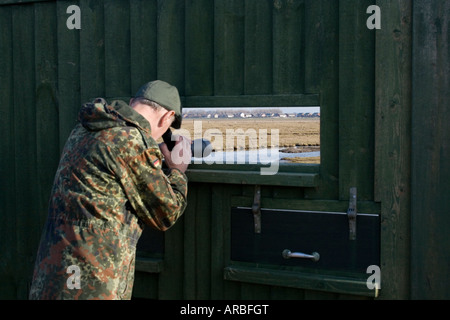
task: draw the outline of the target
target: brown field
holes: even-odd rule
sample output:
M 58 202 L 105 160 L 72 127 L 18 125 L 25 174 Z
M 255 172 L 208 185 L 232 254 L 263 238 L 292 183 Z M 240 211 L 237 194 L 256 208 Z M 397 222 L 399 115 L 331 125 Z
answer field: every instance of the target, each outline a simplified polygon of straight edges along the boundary
M 192 140 L 202 137 L 210 140 L 214 150 L 233 150 L 255 148 L 278 147 L 290 150 L 290 152 L 307 152 L 320 150 L 320 119 L 316 118 L 311 119 L 299 118 L 289 119 L 291 118 L 261 119 L 183 119 L 182 129 L 187 130 Z M 303 163 L 316 163 L 320 162 L 320 157 L 312 158 L 290 158 L 290 162 Z M 267 134 L 266 143 L 260 144 L 260 139 L 264 134 L 259 135 L 260 129 L 267 129 Z M 279 133 L 279 139 L 272 141 L 271 134 L 275 134 L 277 129 Z M 233 130 L 234 136 L 227 138 L 226 135 L 227 130 Z M 180 130 L 175 130 L 174 133 L 186 135 L 186 131 Z M 243 144 L 245 140 L 245 147 Z

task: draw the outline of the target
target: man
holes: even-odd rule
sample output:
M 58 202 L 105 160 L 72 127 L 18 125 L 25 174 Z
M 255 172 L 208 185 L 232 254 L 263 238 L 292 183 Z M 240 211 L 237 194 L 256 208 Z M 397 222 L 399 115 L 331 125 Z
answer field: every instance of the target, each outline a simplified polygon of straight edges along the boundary
M 166 82 L 157 80 L 144 85 L 131 100 L 129 105 L 122 101 L 116 101 L 108 106 L 102 98 L 82 106 L 79 115 L 79 123 L 72 132 L 64 149 L 53 186 L 48 215 L 38 251 L 29 299 L 130 299 L 133 286 L 136 244 L 145 224 L 163 231 L 171 227 L 183 213 L 186 207 L 187 181 L 185 174 L 191 155 L 190 140 L 179 136 L 172 153 L 163 142 L 160 147 L 156 142 L 170 126 L 178 129 L 181 124 L 181 104 L 177 89 Z M 162 169 L 163 155 L 168 168 L 167 176 Z

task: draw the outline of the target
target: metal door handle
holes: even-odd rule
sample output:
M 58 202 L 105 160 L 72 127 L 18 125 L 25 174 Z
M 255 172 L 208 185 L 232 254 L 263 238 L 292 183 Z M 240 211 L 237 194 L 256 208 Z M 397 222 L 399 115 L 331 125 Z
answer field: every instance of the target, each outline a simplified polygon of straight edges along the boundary
M 308 254 L 297 252 L 292 252 L 288 249 L 285 249 L 282 253 L 282 255 L 284 259 L 297 258 L 303 258 L 310 259 L 315 262 L 319 261 L 320 257 L 319 253 L 315 252 L 311 253 L 313 254 Z

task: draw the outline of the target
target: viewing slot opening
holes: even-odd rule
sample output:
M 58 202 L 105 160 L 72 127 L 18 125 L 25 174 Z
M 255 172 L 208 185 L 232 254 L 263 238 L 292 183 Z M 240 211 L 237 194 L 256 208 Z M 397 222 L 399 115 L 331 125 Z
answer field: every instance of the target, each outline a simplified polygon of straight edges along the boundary
M 320 162 L 320 106 L 266 107 L 202 107 L 201 108 L 191 107 L 183 109 L 183 116 L 182 127 L 178 130 L 173 130 L 173 134 L 186 136 L 195 142 L 206 138 L 210 143 L 209 150 L 210 154 L 204 157 L 197 154 L 193 156 L 187 173 L 191 181 L 208 182 L 216 182 L 283 185 L 302 186 L 312 187 L 317 185 Z
M 246 108 L 184 108 L 183 113 L 182 129 L 174 130 L 174 134 L 178 134 L 186 136 L 192 140 L 205 139 L 211 142 L 210 153 L 206 158 L 196 154 L 192 159 L 192 164 L 220 165 L 251 164 L 260 164 L 265 165 L 275 162 L 282 164 L 320 164 L 320 107 Z

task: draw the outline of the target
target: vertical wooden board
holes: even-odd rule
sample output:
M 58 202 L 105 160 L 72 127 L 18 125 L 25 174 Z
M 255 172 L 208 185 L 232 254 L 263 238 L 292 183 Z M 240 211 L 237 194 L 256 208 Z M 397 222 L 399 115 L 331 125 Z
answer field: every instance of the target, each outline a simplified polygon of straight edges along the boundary
M 244 92 L 244 21 L 244 1 L 238 0 L 216 0 L 214 10 L 214 91 L 215 95 L 238 95 Z
M 270 293 L 271 287 L 272 286 L 249 283 L 241 283 L 240 285 L 241 295 L 240 299 L 245 300 L 269 300 L 270 298 Z
M 215 199 L 212 199 L 211 186 L 205 184 L 199 185 L 199 197 L 197 197 L 197 205 L 196 238 L 195 252 L 196 258 L 196 299 L 204 300 L 205 299 L 210 299 L 211 293 L 211 258 L 212 250 L 217 250 L 220 248 L 212 248 L 211 243 L 211 210 Z
M 307 300 L 334 300 L 338 299 L 339 295 L 340 294 L 322 291 L 310 290 L 305 290 L 304 295 L 304 299 Z
M 184 286 L 183 290 L 185 299 L 192 300 L 196 298 L 196 268 L 197 264 L 196 257 L 196 242 L 197 206 L 199 195 L 199 191 L 198 184 L 194 183 L 189 183 L 188 198 L 188 204 L 184 216 L 184 230 L 185 230 L 183 243 L 184 249 Z M 201 194 L 199 198 L 202 198 Z
M 80 30 L 75 29 L 71 30 L 67 28 L 66 22 L 69 16 L 66 12 L 67 8 L 71 5 L 78 5 L 78 1 L 57 1 L 57 37 L 58 45 L 57 49 L 58 55 L 58 102 L 60 131 L 59 138 L 61 151 L 77 120 L 78 113 L 81 105 L 80 98 Z
M 184 63 L 183 59 L 184 53 L 184 1 L 176 0 L 163 1 L 158 0 L 158 19 L 157 24 L 158 28 L 157 39 L 157 75 L 158 79 L 166 81 L 177 87 L 181 96 L 184 94 Z M 184 265 L 185 257 L 182 243 L 184 238 L 184 215 L 176 225 L 166 232 L 165 239 L 165 267 L 160 276 L 159 297 L 162 299 L 180 299 L 184 297 L 184 280 L 185 272 Z
M 340 294 L 337 296 L 337 300 L 373 300 L 373 298 L 371 297 L 360 296 L 349 294 Z
M 244 93 L 248 95 L 257 94 L 272 94 L 272 30 L 272 0 L 249 0 L 245 2 L 245 46 Z
M 304 92 L 304 35 L 305 31 L 304 26 L 304 0 L 275 0 L 273 3 L 273 93 L 278 94 L 296 94 Z
M 159 277 L 158 298 L 163 300 L 170 299 L 184 299 L 184 272 L 185 268 L 184 264 L 185 258 L 185 253 L 183 244 L 184 238 L 184 216 L 182 216 L 173 227 L 165 232 L 165 243 L 164 264 L 164 268 Z
M 36 251 L 41 231 L 41 227 L 44 223 L 47 216 L 49 198 L 55 173 L 58 165 L 60 155 L 59 150 L 59 125 L 57 87 L 57 69 L 58 61 L 57 57 L 56 20 L 56 3 L 38 3 L 34 5 L 35 11 L 35 26 L 34 30 L 35 44 L 35 65 L 36 71 L 35 78 L 36 132 L 37 154 L 37 166 L 39 173 L 37 182 L 39 203 L 36 207 L 39 220 L 35 220 L 38 234 L 38 238 L 32 239 L 36 241 Z
M 155 80 L 157 76 L 157 1 L 137 0 L 139 1 L 130 1 L 130 11 L 131 55 L 131 93 L 134 95 L 144 83 Z
M 356 163 L 357 159 L 355 150 L 358 137 L 352 130 L 356 131 L 358 126 L 356 117 L 360 114 L 356 112 L 360 107 L 359 102 L 355 102 L 358 88 L 355 84 L 357 72 L 361 70 L 362 62 L 362 57 L 358 57 L 356 52 L 357 48 L 363 45 L 361 39 L 358 39 L 357 34 L 359 35 L 363 26 L 356 20 L 357 11 L 362 9 L 355 4 L 354 1 L 344 1 L 340 1 L 339 14 L 340 18 L 339 23 L 340 30 L 339 37 L 339 65 L 340 69 L 339 96 L 339 132 L 340 136 L 339 143 L 340 159 L 339 163 L 340 167 L 339 182 L 340 187 L 339 194 L 340 199 L 348 199 L 349 188 L 354 187 L 358 187 L 357 182 L 358 178 L 357 174 L 358 172 Z M 360 68 L 355 70 L 358 66 Z
M 327 45 L 327 39 L 326 34 L 331 31 L 327 29 L 327 23 L 336 13 L 336 11 L 329 11 L 331 4 L 331 0 L 311 0 L 305 2 L 305 71 L 305 93 L 318 93 L 321 88 L 321 79 L 326 76 L 326 64 L 325 57 L 327 52 L 332 51 Z
M 135 275 L 135 279 L 133 288 L 132 299 L 149 299 L 158 300 L 158 274 L 154 274 L 142 272 L 137 271 Z
M 13 50 L 14 116 L 15 169 L 16 186 L 15 193 L 16 202 L 14 214 L 16 221 L 16 240 L 17 246 L 15 272 L 16 276 L 20 278 L 18 295 L 24 295 L 24 286 L 29 278 L 34 259 L 33 258 L 35 246 L 34 242 L 36 237 L 35 218 L 39 216 L 35 209 L 38 203 L 37 194 L 37 185 L 33 182 L 37 181 L 36 151 L 36 129 L 35 86 L 34 43 L 34 14 L 33 5 L 15 6 L 12 11 L 13 41 L 12 46 Z M 26 298 L 26 296 L 19 296 L 16 298 Z
M 1 287 L 0 294 L 0 299 L 3 300 L 13 300 L 17 298 L 17 294 L 15 281 L 11 275 L 3 276 L 5 275 L 4 271 L 1 271 L 2 275 L 2 277 L 0 277 L 0 289 Z
M 212 201 L 214 205 L 211 206 L 211 299 L 224 299 L 224 286 L 223 271 L 227 264 L 230 256 L 229 249 L 230 238 L 229 226 L 227 229 L 227 220 L 230 213 L 230 198 L 229 187 L 222 185 L 214 185 L 212 189 Z
M 217 279 L 221 276 L 222 282 L 216 282 L 220 285 L 213 289 L 214 294 L 218 295 L 220 289 L 220 299 L 226 299 L 230 300 L 241 299 L 241 294 L 240 283 L 235 281 L 227 281 L 223 280 L 224 276 L 224 268 L 231 265 L 231 197 L 235 195 L 242 195 L 242 190 L 241 186 L 233 185 L 222 185 L 223 191 L 218 187 L 216 191 L 218 196 L 222 197 L 220 204 L 220 206 L 216 207 L 213 213 L 213 219 L 219 219 L 217 227 L 219 228 L 217 231 L 218 235 L 222 229 L 222 238 L 215 239 L 214 246 L 224 247 L 222 253 L 217 252 L 214 260 L 213 273 Z
M 16 186 L 15 169 L 14 116 L 13 56 L 13 50 L 12 11 L 11 7 L 0 7 L 0 71 L 0 106 L 0 112 L 2 115 L 0 118 L 0 148 L 1 152 L 0 161 L 0 174 L 2 181 L 0 184 L 0 216 L 2 220 L 0 227 L 0 253 L 2 261 L 0 265 L 0 276 L 2 280 L 1 286 L 2 290 L 2 296 L 9 299 L 15 299 L 15 293 L 13 275 L 15 271 L 15 252 L 17 251 L 16 230 L 16 203 L 15 192 Z M 11 292 L 4 292 L 5 288 L 10 288 Z
M 450 23 L 448 18 L 450 14 L 450 1 L 423 2 L 415 1 L 413 5 L 413 50 L 412 125 L 411 230 L 411 299 L 449 299 L 450 247 L 449 231 L 450 225 L 449 207 L 450 181 L 450 112 Z
M 321 116 L 320 141 L 321 147 L 320 184 L 317 189 L 305 190 L 305 198 L 328 199 L 338 199 L 339 193 L 339 113 L 339 1 L 330 0 L 306 1 L 305 6 L 307 15 L 305 24 L 306 36 L 305 62 L 306 91 L 318 90 L 320 97 Z
M 365 13 L 371 2 L 370 0 L 356 1 L 345 0 L 339 2 L 340 21 L 339 48 L 339 66 L 340 70 L 339 95 L 339 158 L 340 171 L 339 175 L 340 199 L 344 200 L 349 198 L 349 188 L 358 187 L 358 200 L 373 200 L 373 181 L 374 131 L 374 58 L 375 31 L 367 29 L 366 22 L 368 17 Z
M 130 5 L 129 0 L 105 0 L 104 5 L 105 58 L 105 94 L 107 98 L 116 97 L 127 97 L 131 96 L 130 52 Z
M 383 275 L 382 288 L 379 298 L 390 299 L 408 299 L 410 294 L 410 245 L 411 193 L 410 189 L 411 167 L 411 56 L 412 36 L 411 29 L 412 21 L 411 2 L 394 2 L 389 0 L 377 1 L 382 13 L 382 29 L 376 32 L 376 91 L 375 158 L 375 201 L 381 201 L 381 240 L 380 265 Z
M 272 286 L 270 292 L 270 299 L 273 300 L 304 300 L 305 296 L 304 290 L 302 289 L 284 287 Z
M 157 64 L 158 78 L 171 84 L 177 87 L 180 95 L 184 96 L 184 82 L 185 76 L 184 71 L 185 67 L 184 60 L 184 52 L 185 4 L 185 0 L 158 0 L 158 30 L 157 41 L 158 45 L 157 50 Z
M 105 30 L 103 6 L 103 2 L 94 0 L 80 0 L 80 8 L 82 15 L 82 29 L 80 33 L 80 85 L 81 103 L 86 102 L 98 97 L 105 97 Z
M 190 0 L 186 2 L 185 21 L 185 95 L 190 96 L 213 95 L 214 91 L 214 1 L 208 0 Z

